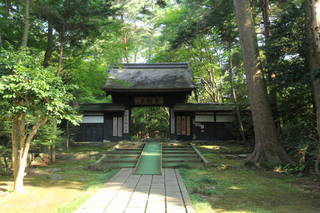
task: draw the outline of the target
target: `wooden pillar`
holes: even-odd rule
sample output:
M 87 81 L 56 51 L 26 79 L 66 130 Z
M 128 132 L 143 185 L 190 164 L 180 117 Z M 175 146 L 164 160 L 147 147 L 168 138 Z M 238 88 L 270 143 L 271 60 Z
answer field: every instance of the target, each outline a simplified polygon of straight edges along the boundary
M 123 114 L 123 139 L 128 140 L 130 140 L 130 127 L 131 109 L 126 107 L 126 108 Z
M 170 107 L 170 139 L 176 139 L 176 134 L 175 119 L 175 114 L 173 108 Z

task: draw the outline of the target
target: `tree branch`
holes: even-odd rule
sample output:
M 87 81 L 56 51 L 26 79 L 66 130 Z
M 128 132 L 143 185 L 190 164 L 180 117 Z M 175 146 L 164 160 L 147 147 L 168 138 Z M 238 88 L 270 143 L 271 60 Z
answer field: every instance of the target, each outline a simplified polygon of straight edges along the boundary
M 48 117 L 44 117 L 44 118 L 39 120 L 32 128 L 30 132 L 26 138 L 25 145 L 23 148 L 23 154 L 24 156 L 28 154 L 29 148 L 31 143 L 33 139 L 40 127 L 41 127 L 46 124 L 47 120 L 48 122 Z

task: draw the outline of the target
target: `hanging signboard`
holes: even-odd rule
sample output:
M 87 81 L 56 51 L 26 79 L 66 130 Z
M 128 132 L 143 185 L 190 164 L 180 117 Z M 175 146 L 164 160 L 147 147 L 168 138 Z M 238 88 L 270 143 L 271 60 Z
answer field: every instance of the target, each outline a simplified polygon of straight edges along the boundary
M 134 100 L 134 104 L 137 105 L 163 105 L 164 101 L 163 97 L 135 97 Z

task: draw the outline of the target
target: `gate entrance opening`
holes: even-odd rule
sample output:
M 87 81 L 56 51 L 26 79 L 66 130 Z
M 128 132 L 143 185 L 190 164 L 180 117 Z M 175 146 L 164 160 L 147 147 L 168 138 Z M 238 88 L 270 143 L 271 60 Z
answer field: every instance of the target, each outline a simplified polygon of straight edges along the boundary
M 103 88 L 108 96 L 112 96 L 112 103 L 86 104 L 81 104 L 80 108 L 84 115 L 76 140 L 79 141 L 107 141 L 128 140 L 132 137 L 170 137 L 170 139 L 183 140 L 230 140 L 236 137 L 234 129 L 232 128 L 234 105 L 230 104 L 220 104 L 214 103 L 202 104 L 194 104 L 188 103 L 188 98 L 196 88 L 192 80 L 192 74 L 187 63 L 161 63 L 159 64 L 124 64 L 110 69 L 107 74 L 108 78 Z M 165 121 L 168 125 L 162 125 Z
M 130 130 L 132 138 L 139 139 L 147 139 L 151 138 L 156 139 L 170 139 L 170 133 L 169 129 L 170 123 L 170 111 L 168 107 L 133 107 L 131 110 L 131 126 Z

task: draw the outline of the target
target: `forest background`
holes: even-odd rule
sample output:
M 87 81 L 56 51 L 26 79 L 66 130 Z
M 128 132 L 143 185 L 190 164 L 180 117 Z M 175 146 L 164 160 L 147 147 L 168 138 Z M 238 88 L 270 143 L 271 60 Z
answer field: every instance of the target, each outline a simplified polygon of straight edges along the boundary
M 188 62 L 192 71 L 194 83 L 199 88 L 190 97 L 189 102 L 194 103 L 212 102 L 217 103 L 232 103 L 236 105 L 237 125 L 241 133 L 239 140 L 250 146 L 254 146 L 253 124 L 251 119 L 246 79 L 234 6 L 232 1 L 209 0 L 129 0 L 106 1 L 98 0 L 87 1 L 73 0 L 0 0 L 0 77 L 11 75 L 15 69 L 21 74 L 27 72 L 34 77 L 37 71 L 44 73 L 43 79 L 51 79 L 50 85 L 56 88 L 63 86 L 63 94 L 71 95 L 63 99 L 53 96 L 54 92 L 47 90 L 57 102 L 50 102 L 43 108 L 35 108 L 32 113 L 26 110 L 27 127 L 37 125 L 37 113 L 47 112 L 46 122 L 35 137 L 30 150 L 46 149 L 53 156 L 55 149 L 71 139 L 70 124 L 77 119 L 63 103 L 69 103 L 73 106 L 86 102 L 95 103 L 111 101 L 101 89 L 107 77 L 106 70 L 110 67 L 119 63 L 127 63 Z M 310 48 L 308 10 L 309 1 L 297 0 L 286 1 L 259 0 L 251 2 L 253 20 L 261 63 L 264 73 L 268 95 L 279 141 L 292 160 L 285 166 L 295 173 L 308 173 L 314 171 L 318 154 L 319 140 L 316 127 L 316 110 L 312 85 L 312 78 L 318 75 L 310 73 Z M 132 117 L 135 137 L 153 136 L 154 131 L 167 132 L 168 112 L 165 108 L 158 109 L 153 107 L 135 109 Z M 11 94 L 2 93 L 1 106 L 0 138 L 1 174 L 10 173 L 11 145 L 11 128 L 15 121 L 7 116 L 24 109 L 8 107 L 4 100 L 12 100 Z M 16 91 L 14 84 L 8 84 L 10 91 Z M 17 79 L 7 79 L 8 83 L 18 81 Z M 42 94 L 40 87 L 36 94 Z M 32 106 L 35 102 L 30 102 L 28 106 Z

